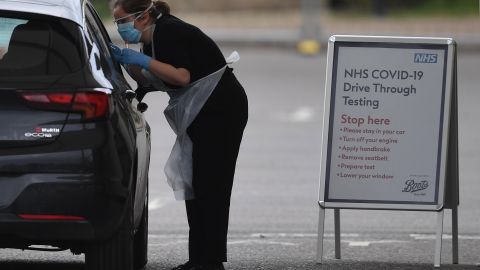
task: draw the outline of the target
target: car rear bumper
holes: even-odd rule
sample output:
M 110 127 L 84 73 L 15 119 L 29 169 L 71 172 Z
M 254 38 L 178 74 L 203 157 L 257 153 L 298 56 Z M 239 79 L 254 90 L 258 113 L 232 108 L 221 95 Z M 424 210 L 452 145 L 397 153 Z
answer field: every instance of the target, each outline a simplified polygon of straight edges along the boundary
M 0 177 L 0 236 L 1 242 L 0 247 L 15 247 L 33 244 L 50 244 L 55 245 L 72 241 L 92 241 L 105 239 L 111 236 L 119 225 L 123 215 L 126 203 L 124 194 L 125 190 L 120 183 L 95 178 L 93 174 L 30 174 L 16 177 Z M 9 238 L 9 241 L 2 241 Z
M 0 214 L 0 237 L 2 240 L 0 243 L 0 248 L 25 248 L 33 244 L 47 244 L 57 246 L 63 246 L 66 242 L 73 241 L 80 241 L 80 242 L 92 240 L 95 238 L 94 228 L 91 223 L 85 220 L 83 221 L 57 221 L 51 220 L 47 221 L 41 220 L 25 220 L 14 214 Z

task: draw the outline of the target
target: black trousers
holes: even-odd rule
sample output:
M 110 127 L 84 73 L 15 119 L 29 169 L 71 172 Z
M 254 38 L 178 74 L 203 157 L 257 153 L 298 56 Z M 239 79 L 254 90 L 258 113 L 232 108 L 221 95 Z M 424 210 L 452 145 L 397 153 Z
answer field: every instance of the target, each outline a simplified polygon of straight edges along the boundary
M 232 69 L 227 68 L 226 72 L 201 111 L 187 131 L 193 143 L 193 185 L 196 199 L 186 201 L 186 205 L 189 227 L 189 260 L 198 263 L 215 263 L 227 261 L 227 237 L 229 217 L 230 200 L 236 163 L 240 145 L 248 117 L 248 101 L 243 88 L 232 73 Z

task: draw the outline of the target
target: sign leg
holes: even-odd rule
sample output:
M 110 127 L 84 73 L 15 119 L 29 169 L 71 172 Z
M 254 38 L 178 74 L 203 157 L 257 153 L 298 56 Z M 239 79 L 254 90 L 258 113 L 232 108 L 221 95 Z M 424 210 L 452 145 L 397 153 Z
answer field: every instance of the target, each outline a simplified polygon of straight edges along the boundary
M 334 217 L 335 237 L 335 259 L 341 259 L 341 235 L 340 216 L 340 209 L 334 209 Z
M 325 209 L 321 207 L 319 207 L 319 216 L 318 229 L 317 248 L 317 262 L 318 264 L 322 264 L 323 260 L 323 245 L 325 216 Z
M 434 266 L 435 268 L 439 268 L 441 264 L 441 254 L 442 246 L 443 226 L 444 215 L 444 211 L 443 209 L 437 213 L 437 222 L 436 241 L 434 259 Z
M 457 264 L 459 263 L 458 254 L 458 208 L 459 207 L 455 206 L 452 209 L 452 262 L 453 264 Z

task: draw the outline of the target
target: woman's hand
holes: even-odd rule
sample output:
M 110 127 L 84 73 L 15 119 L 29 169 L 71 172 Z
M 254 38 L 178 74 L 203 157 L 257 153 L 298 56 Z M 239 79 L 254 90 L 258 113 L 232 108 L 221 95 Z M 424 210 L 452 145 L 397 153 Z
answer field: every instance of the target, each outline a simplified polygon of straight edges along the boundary
M 148 70 L 149 69 L 152 58 L 142 53 L 128 48 L 120 49 L 118 46 L 111 44 L 112 51 L 114 56 L 115 60 L 123 64 L 132 65 L 137 65 L 142 67 Z
M 121 56 L 121 51 L 122 49 L 114 44 L 113 43 L 109 43 L 110 49 L 111 47 L 111 52 L 112 52 L 115 59 L 116 59 Z
M 182 68 L 177 68 L 169 64 L 164 63 L 153 59 L 139 52 L 126 48 L 122 49 L 117 46 L 113 44 L 110 44 L 114 58 L 119 62 L 123 64 L 133 65 L 137 65 L 142 67 L 148 70 L 153 74 L 158 77 L 163 81 L 169 84 L 177 86 L 184 87 L 189 84 L 191 79 L 189 70 Z

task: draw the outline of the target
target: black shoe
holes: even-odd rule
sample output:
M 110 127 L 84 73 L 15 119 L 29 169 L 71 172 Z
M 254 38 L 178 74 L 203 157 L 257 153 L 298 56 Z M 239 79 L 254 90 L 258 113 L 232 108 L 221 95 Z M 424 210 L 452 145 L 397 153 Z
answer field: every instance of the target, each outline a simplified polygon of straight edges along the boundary
M 180 265 L 172 269 L 173 270 L 225 270 L 223 263 L 207 264 L 198 264 L 188 261 L 187 263 Z
M 217 264 L 212 264 L 204 265 L 204 269 L 207 270 L 225 270 L 224 265 L 223 267 L 223 263 L 215 263 Z
M 206 270 L 203 265 L 196 264 L 189 261 L 187 263 L 180 265 L 172 269 L 173 270 Z

